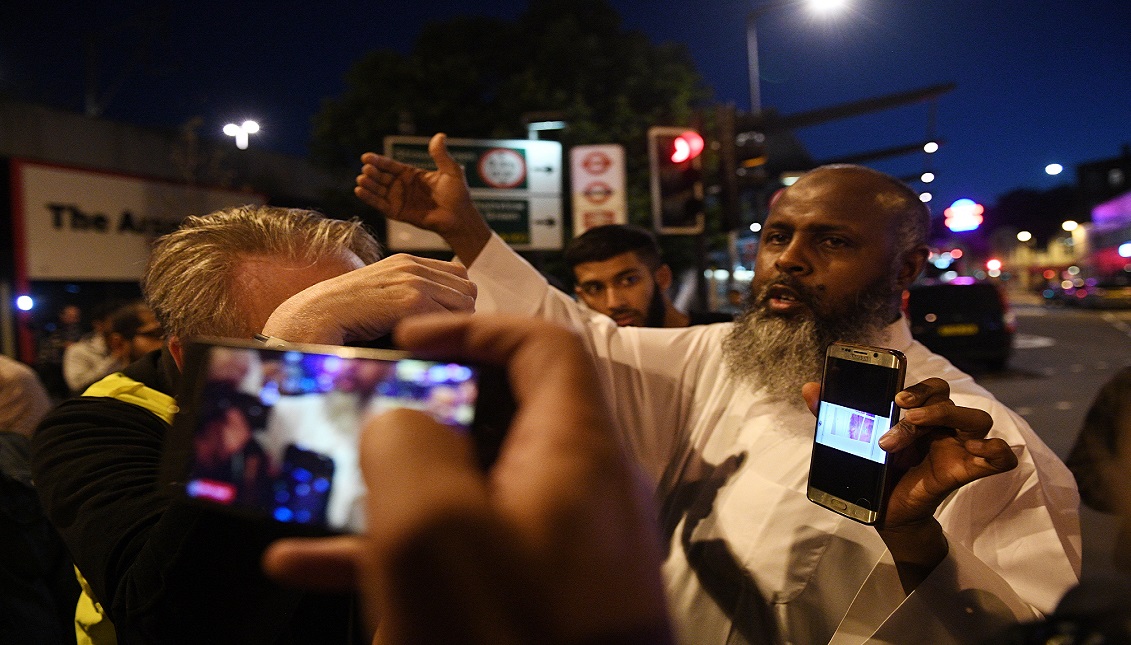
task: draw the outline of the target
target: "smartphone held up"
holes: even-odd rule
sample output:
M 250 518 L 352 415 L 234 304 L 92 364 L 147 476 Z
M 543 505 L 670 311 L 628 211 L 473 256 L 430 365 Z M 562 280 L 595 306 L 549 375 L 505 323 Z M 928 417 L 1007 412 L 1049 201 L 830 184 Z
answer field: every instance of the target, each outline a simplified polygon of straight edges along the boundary
M 163 478 L 164 485 L 191 501 L 247 516 L 335 532 L 358 532 L 365 528 L 364 484 L 359 465 L 359 437 L 368 420 L 395 407 L 421 410 L 455 431 L 472 436 L 482 466 L 492 463 L 507 428 L 512 405 L 501 369 L 464 362 L 423 359 L 395 351 L 346 347 L 299 345 L 269 349 L 248 340 L 201 340 L 187 345 L 183 384 L 178 399 L 180 409 L 167 442 Z
M 827 351 L 815 432 L 807 495 L 810 500 L 851 519 L 867 524 L 876 524 L 882 516 L 890 490 L 888 478 L 888 454 L 878 446 L 879 438 L 898 422 L 900 412 L 894 401 L 895 395 L 903 389 L 906 366 L 905 356 L 896 350 L 835 342 Z

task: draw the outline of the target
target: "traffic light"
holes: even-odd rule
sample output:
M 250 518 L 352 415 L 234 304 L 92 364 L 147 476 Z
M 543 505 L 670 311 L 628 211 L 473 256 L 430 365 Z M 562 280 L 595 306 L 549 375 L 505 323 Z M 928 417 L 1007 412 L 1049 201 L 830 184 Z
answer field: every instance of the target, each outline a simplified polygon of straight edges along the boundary
M 650 127 L 648 132 L 652 209 L 654 228 L 662 234 L 700 234 L 704 227 L 703 202 L 703 180 L 701 166 L 704 141 L 699 133 L 691 129 L 672 127 Z
M 738 133 L 735 138 L 736 158 L 735 173 L 739 189 L 754 188 L 759 188 L 765 184 L 768 178 L 766 165 L 768 158 L 765 147 L 766 136 L 758 130 Z

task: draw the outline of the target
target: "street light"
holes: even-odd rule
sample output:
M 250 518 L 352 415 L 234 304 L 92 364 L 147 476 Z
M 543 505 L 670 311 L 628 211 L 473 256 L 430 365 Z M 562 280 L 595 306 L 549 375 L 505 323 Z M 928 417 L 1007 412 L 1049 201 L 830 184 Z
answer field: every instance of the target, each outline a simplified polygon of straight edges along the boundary
M 1052 163 L 1045 166 L 1045 173 L 1051 176 L 1059 175 L 1063 170 L 1063 165 L 1056 163 Z
M 760 73 L 758 59 L 758 49 L 756 27 L 757 20 L 764 14 L 775 9 L 796 5 L 803 1 L 809 6 L 813 13 L 826 15 L 842 9 L 847 4 L 847 0 L 773 0 L 758 7 L 749 12 L 746 19 L 747 45 L 751 105 L 749 110 L 752 115 L 760 113 L 762 109 L 760 94 Z
M 242 124 L 238 125 L 233 123 L 226 124 L 223 129 L 223 134 L 234 137 L 237 147 L 242 150 L 248 148 L 249 140 L 249 135 L 259 132 L 260 127 L 257 122 L 250 120 L 245 120 Z

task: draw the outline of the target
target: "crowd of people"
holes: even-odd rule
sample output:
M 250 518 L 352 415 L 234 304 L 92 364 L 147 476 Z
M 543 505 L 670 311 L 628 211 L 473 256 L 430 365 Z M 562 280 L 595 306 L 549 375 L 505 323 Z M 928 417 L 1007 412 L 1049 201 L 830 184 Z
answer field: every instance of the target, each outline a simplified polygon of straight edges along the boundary
M 574 275 L 576 300 L 552 285 L 491 231 L 471 200 L 462 170 L 437 134 L 428 146 L 436 170 L 422 170 L 373 153 L 365 154 L 355 193 L 386 217 L 436 232 L 452 247 L 453 262 L 395 254 L 382 260 L 376 240 L 359 222 L 335 220 L 307 210 L 252 205 L 191 217 L 155 243 L 142 282 L 144 300 L 115 308 L 92 334 L 63 348 L 76 366 L 64 370 L 72 398 L 27 413 L 36 429 L 25 449 L 23 487 L 35 490 L 58 546 L 76 572 L 51 615 L 56 629 L 72 619 L 80 643 L 341 643 L 386 642 L 541 643 L 980 643 L 1051 616 L 1080 576 L 1079 496 L 1073 475 L 1024 421 L 968 376 L 912 339 L 898 301 L 928 260 L 929 212 L 913 191 L 889 176 L 857 165 L 824 166 L 806 174 L 775 199 L 762 231 L 752 288 L 732 323 L 677 310 L 667 292 L 673 278 L 650 232 L 619 225 L 580 235 L 564 253 Z M 518 407 L 497 461 L 486 472 L 475 462 L 472 439 L 415 410 L 394 410 L 367 422 L 358 452 L 366 489 L 363 533 L 311 539 L 280 523 L 261 523 L 197 505 L 158 487 L 165 445 L 176 411 L 187 340 L 201 336 L 259 339 L 264 345 L 369 343 L 390 334 L 408 351 L 505 365 Z M 836 340 L 890 347 L 908 356 L 907 387 L 895 398 L 903 419 L 880 439 L 894 472 L 889 501 L 878 525 L 862 525 L 808 502 L 806 484 L 824 350 Z M 1118 447 L 1118 440 L 1100 436 L 1093 445 Z

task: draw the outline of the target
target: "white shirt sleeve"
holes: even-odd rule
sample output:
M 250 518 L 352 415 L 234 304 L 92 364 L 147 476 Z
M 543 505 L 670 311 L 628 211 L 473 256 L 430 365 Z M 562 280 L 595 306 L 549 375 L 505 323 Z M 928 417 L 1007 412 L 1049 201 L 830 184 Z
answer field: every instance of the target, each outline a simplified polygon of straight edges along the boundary
M 857 595 L 830 642 L 839 645 L 863 643 L 904 643 L 917 642 L 941 645 L 953 643 L 984 642 L 987 637 L 1017 622 L 1037 619 L 1041 615 L 1022 600 L 1008 583 L 957 541 L 950 539 L 948 555 L 911 594 L 905 598 L 892 557 L 886 553 Z

